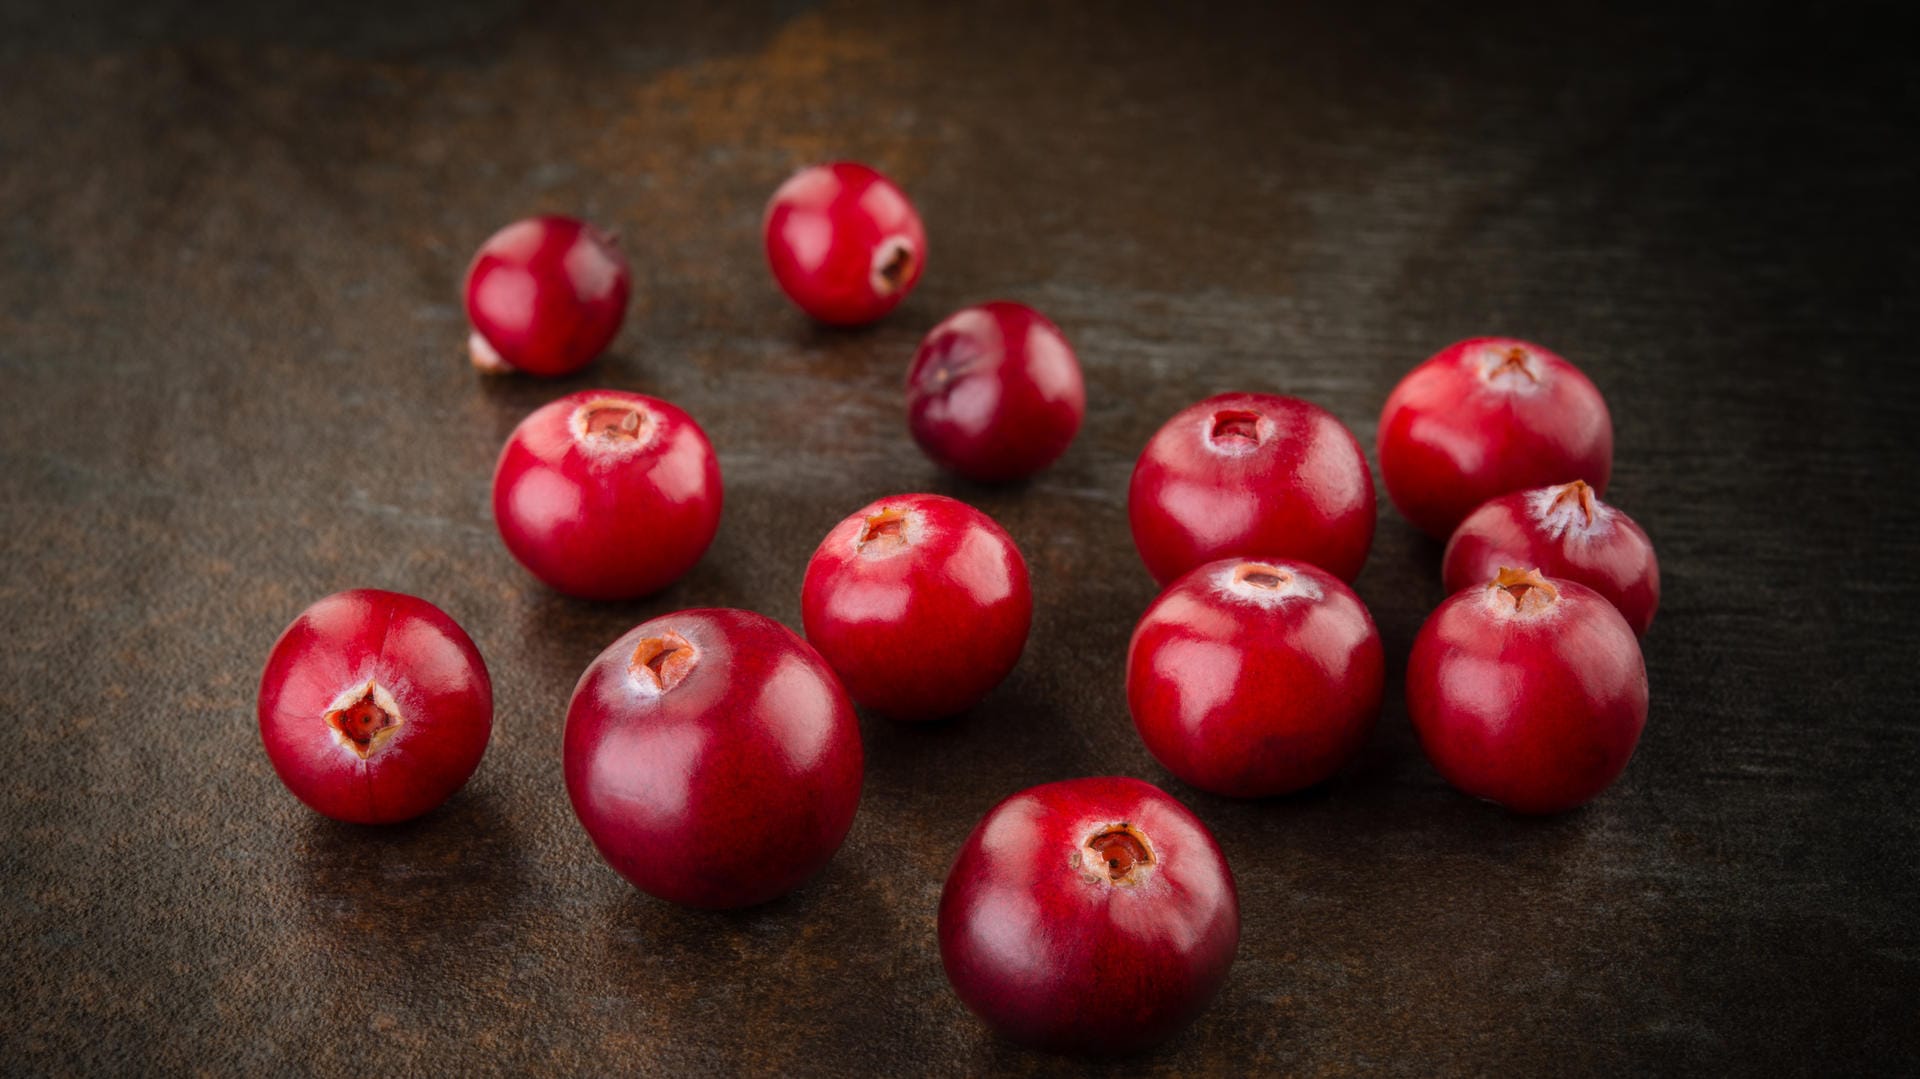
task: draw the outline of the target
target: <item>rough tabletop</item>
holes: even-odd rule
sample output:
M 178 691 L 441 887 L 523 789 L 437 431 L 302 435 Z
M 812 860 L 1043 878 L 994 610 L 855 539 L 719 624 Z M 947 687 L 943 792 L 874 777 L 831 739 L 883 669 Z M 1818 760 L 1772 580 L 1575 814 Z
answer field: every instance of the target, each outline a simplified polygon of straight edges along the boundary
M 1769 23 L 1740 4 L 1676 15 L 1556 13 L 1536 5 L 1278 5 L 1194 15 L 1181 5 L 795 5 L 751 12 L 612 13 L 517 4 L 269 4 L 7 5 L 0 17 L 1 708 L 10 750 L 0 785 L 0 1070 L 15 1073 L 1059 1073 L 1078 1067 L 992 1038 L 947 989 L 932 932 L 937 894 L 956 845 L 998 798 L 1053 778 L 1120 772 L 1164 784 L 1215 829 L 1245 904 L 1240 958 L 1218 1003 L 1178 1041 L 1113 1071 L 1150 1074 L 1909 1070 L 1920 1064 L 1920 747 L 1912 606 L 1920 599 L 1914 284 L 1916 84 L 1888 29 L 1832 16 Z M 1123 498 L 1134 455 L 1173 410 L 1227 388 L 1297 393 L 1331 408 L 1370 448 L 1389 387 L 1450 340 L 1490 332 L 1534 338 L 1583 365 L 1611 401 L 1619 446 L 1611 494 L 1657 541 L 1667 594 L 1645 646 L 1654 700 L 1644 739 L 1622 781 L 1585 811 L 1524 820 L 1452 793 L 1419 754 L 1401 697 L 1406 651 L 1439 599 L 1438 551 L 1386 505 L 1359 591 L 1383 628 L 1390 665 L 1387 708 L 1367 750 L 1323 790 L 1267 803 L 1218 800 L 1173 781 L 1132 733 L 1120 681 L 1127 635 L 1155 591 L 1131 548 Z M 687 606 L 747 606 L 797 626 L 800 573 L 819 535 L 870 498 L 911 489 L 957 494 L 1001 520 L 1029 558 L 1038 602 L 1031 644 L 1012 678 L 967 717 L 930 727 L 862 720 L 869 765 L 859 819 L 830 868 L 791 897 L 739 914 L 692 913 L 639 895 L 597 859 L 563 796 L 559 729 L 582 666 L 637 620 Z M 425 595 L 468 627 L 494 672 L 497 732 L 475 780 L 439 812 L 388 830 L 334 825 L 303 808 L 277 783 L 256 735 L 254 683 L 273 637 L 307 602 L 354 585 Z M 535 405 L 595 383 L 662 395 L 692 411 L 717 445 L 728 493 L 718 541 L 687 579 L 645 602 L 593 605 L 555 596 L 512 563 L 489 520 L 488 477 L 503 437 Z M 918 335 L 953 308 L 1002 296 L 1045 310 L 1075 342 L 1090 386 L 1086 429 L 1056 468 L 1012 488 L 974 488 L 937 473 L 906 435 L 900 384 Z M 538 210 L 580 214 L 622 232 L 639 297 L 610 355 L 562 383 L 476 377 L 463 360 L 459 281 L 472 250 L 496 226 Z M 928 276 L 892 318 L 859 333 L 817 329 L 776 294 L 758 248 L 763 200 L 796 166 L 838 156 L 874 162 L 912 193 L 931 233 Z

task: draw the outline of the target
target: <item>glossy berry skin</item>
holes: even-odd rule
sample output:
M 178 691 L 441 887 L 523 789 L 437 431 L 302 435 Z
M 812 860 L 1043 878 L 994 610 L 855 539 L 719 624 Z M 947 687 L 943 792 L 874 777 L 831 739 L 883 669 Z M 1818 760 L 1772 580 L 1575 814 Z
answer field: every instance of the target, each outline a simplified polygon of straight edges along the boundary
M 929 332 L 913 358 L 907 381 L 907 411 L 912 436 L 929 458 L 950 471 L 979 482 L 1000 482 L 1023 478 L 1048 466 L 1064 452 L 1081 427 L 1085 409 L 1084 385 L 1077 357 L 1057 327 L 1038 312 L 1021 304 L 999 301 L 958 311 Z
M 1294 397 L 1232 392 L 1204 400 L 1178 413 L 1151 438 L 1133 470 L 1128 506 L 1134 542 L 1149 571 L 1162 586 L 1199 565 L 1225 557 L 1278 558 L 1310 562 L 1349 582 L 1358 575 L 1369 551 L 1375 523 L 1375 497 L 1364 453 L 1350 431 L 1324 409 Z
M 491 736 L 493 708 L 491 684 L 486 666 L 470 638 L 448 615 L 423 599 L 392 592 L 360 588 L 328 596 L 303 611 L 276 640 L 261 677 L 257 706 L 261 737 L 275 772 L 291 792 L 320 814 L 350 823 L 381 824 L 408 820 L 438 807 L 465 784 L 477 767 Z
M 926 238 L 919 215 L 902 191 L 891 180 L 864 164 L 839 162 L 806 168 L 784 182 L 767 205 L 763 226 L 766 254 L 778 285 L 802 310 L 820 322 L 843 326 L 863 325 L 879 319 L 896 307 L 917 284 L 926 263 Z
M 1181 577 L 1153 603 L 1134 631 L 1128 654 L 1127 695 L 1136 727 L 1154 757 L 1185 782 L 1209 792 L 1235 797 L 1266 797 L 1300 790 L 1326 780 L 1361 748 L 1380 714 L 1384 683 L 1384 658 L 1380 636 L 1365 606 L 1339 578 L 1304 562 L 1224 560 L 1201 566 Z
M 1195 1020 L 1224 984 L 1235 955 L 1240 923 L 1236 886 L 1225 859 L 1206 827 L 1179 802 L 1152 785 L 1132 778 L 1106 777 L 1048 783 L 1007 798 L 985 816 L 960 849 L 943 890 L 937 915 L 940 950 L 947 975 L 961 1001 L 997 1032 L 1020 1043 L 1055 1052 L 1105 1055 L 1141 1051 L 1167 1039 Z
M 717 459 L 703 431 L 687 413 L 658 397 L 595 389 L 559 399 L 531 413 L 513 432 L 498 459 L 492 493 L 494 516 L 504 542 L 516 559 L 551 588 L 580 598 L 606 600 L 634 598 L 656 592 L 678 579 L 700 559 L 717 530 L 724 495 Z
M 1443 577 L 1449 593 L 1492 579 L 1503 566 L 1535 566 L 1549 578 L 1575 581 L 1595 590 L 1617 608 L 1637 635 L 1645 635 L 1657 609 L 1660 591 L 1659 565 L 1651 542 L 1643 529 L 1624 513 L 1598 499 L 1589 485 L 1577 480 L 1569 484 L 1508 494 L 1480 506 L 1455 530 L 1443 557 Z
M 568 708 L 563 747 L 565 782 L 576 815 L 606 862 L 638 888 L 662 899 L 701 908 L 733 908 L 765 902 L 795 889 L 827 863 L 842 844 L 856 812 L 863 778 L 862 746 L 852 706 L 818 653 L 782 625 L 756 613 L 726 609 L 697 609 L 668 614 L 637 626 L 606 649 L 582 674 Z
M 1379 425 L 1378 449 L 1383 478 L 1390 497 L 1407 520 L 1433 537 L 1443 539 L 1475 508 L 1490 499 L 1515 491 L 1581 479 L 1603 495 L 1612 470 L 1613 434 L 1610 413 L 1596 386 L 1574 365 L 1535 344 L 1508 338 L 1476 338 L 1452 345 L 1417 367 L 1390 394 Z
M 806 636 L 838 674 L 854 701 L 896 720 L 928 720 L 954 715 L 974 705 L 1005 678 L 1021 656 L 1030 628 L 1033 603 L 1026 563 L 1009 535 L 987 515 L 962 502 L 939 495 L 911 494 L 877 500 L 843 520 L 828 533 L 808 563 L 801 593 Z
M 488 371 L 511 369 L 553 378 L 579 370 L 601 354 L 619 331 L 629 301 L 631 276 L 627 260 L 612 238 L 581 221 L 569 217 L 545 216 L 521 220 L 498 231 L 481 246 L 469 269 L 464 290 L 466 311 L 473 330 L 468 346 L 475 366 Z
M 1459 790 L 1526 814 L 1553 814 L 1580 806 L 1599 794 L 1624 770 L 1645 724 L 1649 688 L 1638 641 L 1621 615 L 1600 595 L 1575 582 L 1549 579 L 1532 570 L 1506 568 L 1492 580 L 1454 594 L 1437 609 L 1417 634 L 1408 671 L 1407 694 L 1412 720 L 1427 755 L 1441 775 Z

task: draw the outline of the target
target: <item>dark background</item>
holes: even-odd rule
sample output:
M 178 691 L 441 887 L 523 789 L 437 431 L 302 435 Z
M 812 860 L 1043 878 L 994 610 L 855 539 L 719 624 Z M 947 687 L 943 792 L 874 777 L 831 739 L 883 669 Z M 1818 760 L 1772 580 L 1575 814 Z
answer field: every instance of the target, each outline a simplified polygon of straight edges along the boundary
M 1 714 L 8 752 L 0 780 L 0 1071 L 33 1072 L 1060 1072 L 1074 1068 L 990 1037 L 948 991 L 934 946 L 934 906 L 952 851 L 996 799 L 1053 778 L 1122 772 L 1165 784 L 1212 826 L 1238 874 L 1245 913 L 1240 959 L 1219 1002 L 1186 1036 L 1117 1072 L 1892 1072 L 1920 1065 L 1920 884 L 1914 604 L 1920 601 L 1915 305 L 1918 97 L 1903 34 L 1861 12 L 1773 17 L 1741 3 L 1670 12 L 1560 12 L 1535 4 L 1284 5 L 1239 12 L 1102 4 L 921 10 L 888 2 L 620 14 L 502 2 L 414 5 L 401 14 L 277 1 L 148 7 L 8 3 L 0 17 Z M 1645 646 L 1654 699 L 1645 738 L 1623 780 L 1583 812 L 1522 820 L 1450 792 L 1420 756 L 1401 701 L 1401 669 L 1419 621 L 1441 598 L 1437 554 L 1386 505 L 1360 590 L 1388 641 L 1390 702 L 1368 750 L 1325 790 L 1269 803 L 1225 802 L 1178 785 L 1145 752 L 1128 723 L 1120 677 L 1126 637 L 1154 590 L 1130 547 L 1123 497 L 1134 455 L 1167 414 L 1227 388 L 1297 393 L 1331 408 L 1371 447 L 1384 396 L 1402 373 L 1449 341 L 1488 332 L 1533 338 L 1582 364 L 1611 401 L 1618 445 L 1611 496 L 1656 538 L 1667 595 Z M 690 913 L 639 895 L 599 862 L 566 806 L 558 751 L 565 700 L 583 664 L 635 621 L 689 605 L 744 605 L 797 626 L 799 577 L 819 535 L 870 498 L 916 488 L 961 495 L 1002 520 L 1028 555 L 1039 600 L 1031 646 L 1007 684 L 962 720 L 912 729 L 867 719 L 867 793 L 847 846 L 811 885 L 758 911 Z M 357 585 L 425 595 L 468 627 L 492 667 L 499 708 L 491 751 L 466 791 L 418 823 L 376 831 L 321 820 L 280 788 L 257 741 L 254 680 L 274 635 L 309 601 Z M 640 604 L 578 604 L 538 587 L 497 542 L 486 503 L 493 456 L 516 420 L 546 399 L 597 383 L 667 396 L 699 418 L 721 454 L 728 508 L 714 548 L 683 582 Z M 1037 305 L 1076 343 L 1090 386 L 1086 429 L 1059 465 L 1022 487 L 978 489 L 937 474 L 905 434 L 900 383 L 918 336 L 953 308 L 999 296 Z M 458 286 L 471 251 L 498 225 L 539 210 L 577 213 L 623 233 L 639 297 L 610 356 L 570 381 L 481 380 L 466 367 Z M 837 156 L 872 161 L 912 193 L 931 233 L 929 273 L 901 310 L 866 332 L 815 329 L 775 291 L 758 247 L 763 200 L 797 166 Z

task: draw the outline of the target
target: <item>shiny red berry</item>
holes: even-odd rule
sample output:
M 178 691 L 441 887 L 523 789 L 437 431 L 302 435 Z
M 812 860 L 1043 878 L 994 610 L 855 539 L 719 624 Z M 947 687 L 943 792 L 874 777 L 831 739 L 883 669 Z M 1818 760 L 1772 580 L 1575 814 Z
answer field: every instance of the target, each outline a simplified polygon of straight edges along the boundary
M 838 674 L 854 700 L 896 720 L 923 720 L 950 716 L 971 707 L 1002 681 L 1019 659 L 1028 635 L 1033 605 L 1026 563 L 1009 535 L 987 515 L 955 499 L 929 494 L 909 494 L 878 500 L 840 522 L 823 540 L 808 564 L 801 595 L 806 636 Z
M 1660 591 L 1659 567 L 1651 541 L 1641 527 L 1620 510 L 1599 500 L 1587 483 L 1577 480 L 1569 484 L 1508 494 L 1480 506 L 1455 530 L 1442 560 L 1445 585 L 1450 594 L 1493 578 L 1502 566 L 1534 566 L 1549 578 L 1575 581 L 1596 591 L 1617 608 L 1637 635 L 1645 635 L 1657 609 Z
M 1057 327 L 1038 312 L 1021 304 L 1001 301 L 963 309 L 930 330 L 914 356 L 907 379 L 907 406 L 910 431 L 924 452 L 939 465 L 977 482 L 1000 482 L 1026 477 L 1048 466 L 1064 452 L 1080 428 L 1085 412 L 1085 390 L 1077 357 Z
M 716 533 L 724 496 L 717 459 L 703 431 L 687 413 L 659 398 L 612 390 L 591 390 L 561 398 L 533 412 L 513 431 L 498 461 L 491 495 L 496 523 L 509 552 L 539 579 L 560 592 L 587 599 L 629 599 L 653 593 L 674 582 L 698 561 Z
M 1504 568 L 1492 580 L 1452 595 L 1430 616 L 1415 640 L 1408 673 L 1407 696 L 1412 719 L 1427 755 L 1441 775 L 1459 790 L 1529 815 L 1559 812 L 1585 804 L 1610 785 L 1628 764 L 1647 718 L 1648 684 L 1638 641 L 1622 616 L 1602 596 L 1573 581 L 1550 580 L 1535 570 Z
M 585 366 L 604 351 L 622 325 L 630 293 L 629 265 L 613 239 L 581 221 L 557 215 L 521 220 L 498 231 L 481 246 L 469 270 L 465 286 L 465 306 L 473 331 L 468 342 L 471 358 L 483 371 L 514 369 L 549 378 L 569 374 Z
M 478 765 L 490 738 L 493 710 L 491 683 L 485 664 L 470 638 L 449 616 L 425 600 L 394 592 L 360 589 L 330 595 L 304 610 L 275 642 L 261 677 L 257 710 L 262 739 L 276 773 L 291 792 L 316 811 L 338 820 L 357 823 L 391 823 L 415 817 L 440 805 L 465 784 Z
M 860 163 L 840 162 L 803 169 L 781 185 L 768 204 L 763 225 L 767 256 L 777 282 L 788 297 L 814 319 L 834 325 L 860 325 L 879 319 L 899 304 L 918 282 L 926 260 L 926 238 L 918 213 L 901 190 L 882 174 Z
M 1508 338 L 1478 338 L 1453 344 L 1411 371 L 1390 394 L 1379 425 L 1378 447 L 1381 470 L 1390 497 L 1408 521 L 1435 538 L 1445 538 L 1472 510 L 1492 498 L 1525 489 L 1582 479 L 1603 495 L 1612 470 L 1613 434 L 1609 410 L 1595 385 L 1571 363 L 1535 344 Z
M 563 750 L 565 781 L 575 813 L 606 862 L 638 888 L 665 900 L 703 908 L 732 908 L 765 902 L 795 889 L 827 863 L 842 844 L 856 812 L 863 778 L 862 747 L 852 705 L 819 655 L 789 630 L 764 616 L 741 610 L 701 609 L 668 614 L 641 624 L 612 644 L 582 674 L 567 711 Z
M 1297 562 L 1226 559 L 1199 567 L 1180 578 L 1153 603 L 1134 631 L 1128 654 L 1127 694 L 1134 722 L 1149 750 L 1175 775 L 1200 789 L 1235 797 L 1263 797 L 1293 792 L 1326 780 L 1361 748 L 1379 716 L 1384 686 L 1384 659 L 1380 636 L 1365 606 L 1342 581 L 1317 567 Z
M 1138 779 L 1106 777 L 1055 782 L 1032 788 L 1001 802 L 978 824 L 958 853 L 940 899 L 937 932 L 946 973 L 960 1000 L 990 1026 L 1010 1039 L 1051 1051 L 1109 1055 L 1142 1050 L 1165 1040 L 1195 1020 L 1224 984 L 1237 948 L 1240 918 L 1235 884 L 1225 859 L 1206 827 L 1176 799 Z
M 1351 432 L 1324 409 L 1298 398 L 1250 393 L 1229 393 L 1206 399 L 1176 414 L 1150 440 L 1133 470 L 1128 506 L 1134 542 L 1149 571 L 1163 586 L 1196 566 L 1224 557 L 1277 558 L 1307 561 L 1349 582 L 1355 578 L 1367 558 L 1375 525 L 1375 497 L 1366 459 Z

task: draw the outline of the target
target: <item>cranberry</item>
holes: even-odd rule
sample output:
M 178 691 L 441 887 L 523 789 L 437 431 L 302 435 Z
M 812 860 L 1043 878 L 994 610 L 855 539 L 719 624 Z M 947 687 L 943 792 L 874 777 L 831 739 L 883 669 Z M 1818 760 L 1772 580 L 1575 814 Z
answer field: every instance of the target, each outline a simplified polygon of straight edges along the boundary
M 513 431 L 500 456 L 493 483 L 493 510 L 508 551 L 536 576 L 558 591 L 588 599 L 627 599 L 652 593 L 674 582 L 698 561 L 716 533 L 722 505 L 722 485 L 717 459 L 703 431 L 688 414 L 664 400 L 633 393 L 595 389 L 559 399 L 533 412 Z
M 468 636 L 447 614 L 423 599 L 392 592 L 360 588 L 328 596 L 303 611 L 277 639 L 262 673 L 257 708 L 262 739 L 273 767 L 288 789 L 314 810 L 334 819 L 356 823 L 391 823 L 415 817 L 439 806 L 466 783 L 480 762 L 492 731 L 492 687 L 484 661 Z
M 1239 908 L 1233 876 L 1211 834 L 1187 808 L 1159 789 L 1138 779 L 1107 777 L 1054 782 L 1032 788 L 1000 802 L 974 829 L 955 860 L 939 902 L 938 931 L 944 968 L 959 998 L 989 1025 L 1014 1040 L 1056 1052 L 1121 1053 L 1142 1050 L 1166 1039 L 1194 1020 L 1225 983 L 1239 937 Z
M 1577 582 L 1547 579 L 1536 570 L 1501 569 L 1490 582 L 1457 593 L 1443 603 L 1421 628 L 1413 647 L 1407 685 L 1410 712 L 1424 749 L 1440 774 L 1457 788 L 1524 814 L 1554 813 L 1583 805 L 1611 784 L 1627 765 L 1645 722 L 1648 704 L 1647 677 L 1636 637 L 1623 618 L 1603 597 Z
M 1365 606 L 1339 578 L 1305 563 L 1224 560 L 1207 564 L 1184 575 L 1153 603 L 1134 631 L 1128 654 L 1127 693 L 1134 722 L 1149 750 L 1175 775 L 1200 789 L 1235 797 L 1264 797 L 1296 791 L 1324 781 L 1359 750 L 1379 717 L 1384 684 L 1384 659 L 1380 636 Z
M 1065 451 L 1082 424 L 1085 408 L 1083 379 L 1075 354 L 1057 327 L 1034 309 L 1012 302 L 994 302 L 958 311 L 929 332 L 914 357 L 907 380 L 909 429 L 924 452 L 939 465 L 978 482 L 999 482 L 1026 477 L 1048 466 Z
M 1539 567 L 1546 576 L 1578 582 L 1598 592 L 1618 609 L 1638 636 L 1646 633 L 1657 609 L 1660 587 L 1658 563 L 1648 535 L 1629 516 L 1597 499 L 1591 486 L 1576 479 L 1573 483 L 1504 495 L 1479 507 L 1457 528 L 1447 546 L 1443 562 L 1444 584 L 1450 593 L 1493 578 L 1502 566 L 1522 565 Z
M 862 163 L 840 162 L 806 168 L 784 182 L 769 202 L 764 219 L 765 248 L 773 272 L 784 293 L 815 320 L 836 325 L 859 325 L 877 320 L 898 305 L 919 281 L 926 257 L 926 239 L 919 215 L 902 191 L 883 175 Z
M 1468 513 L 1485 501 L 1517 490 L 1581 479 L 1603 494 L 1610 475 L 1613 444 L 1611 416 L 1596 386 L 1572 364 L 1535 344 L 1507 338 L 1477 338 L 1450 346 L 1411 371 L 1390 394 L 1379 425 L 1379 459 L 1388 494 L 1409 522 L 1436 538 L 1445 538 Z
M 1195 567 L 1219 558 L 1237 556 L 1295 559 L 1312 563 L 1349 582 L 1357 576 L 1368 554 L 1375 523 L 1375 497 L 1364 453 L 1350 431 L 1324 409 L 1298 398 L 1233 392 L 1209 398 L 1178 413 L 1151 438 L 1133 471 L 1128 505 L 1134 541 L 1149 571 L 1162 586 Z
M 577 219 L 547 215 L 520 221 L 499 230 L 482 245 L 469 270 L 465 287 L 465 306 L 473 328 L 468 344 L 474 365 L 488 371 L 515 369 L 546 377 L 566 375 L 583 367 L 604 351 L 622 325 L 630 291 L 630 267 L 613 239 Z
M 759 614 L 726 608 L 676 612 L 642 623 L 612 644 L 584 671 L 569 704 L 563 744 L 564 775 L 575 814 L 606 861 L 635 886 L 657 897 L 694 907 L 729 908 L 762 903 L 791 891 L 825 865 L 841 845 L 855 815 L 862 783 L 862 747 L 851 703 L 819 655 L 789 629 Z
M 1010 536 L 985 513 L 954 499 L 932 494 L 911 494 L 878 500 L 838 523 L 820 544 L 808 564 L 801 595 L 806 636 L 838 673 L 854 701 L 899 720 L 924 720 L 953 715 L 973 705 L 1005 678 L 1020 657 L 1028 635 L 1033 604 L 1026 564 Z

